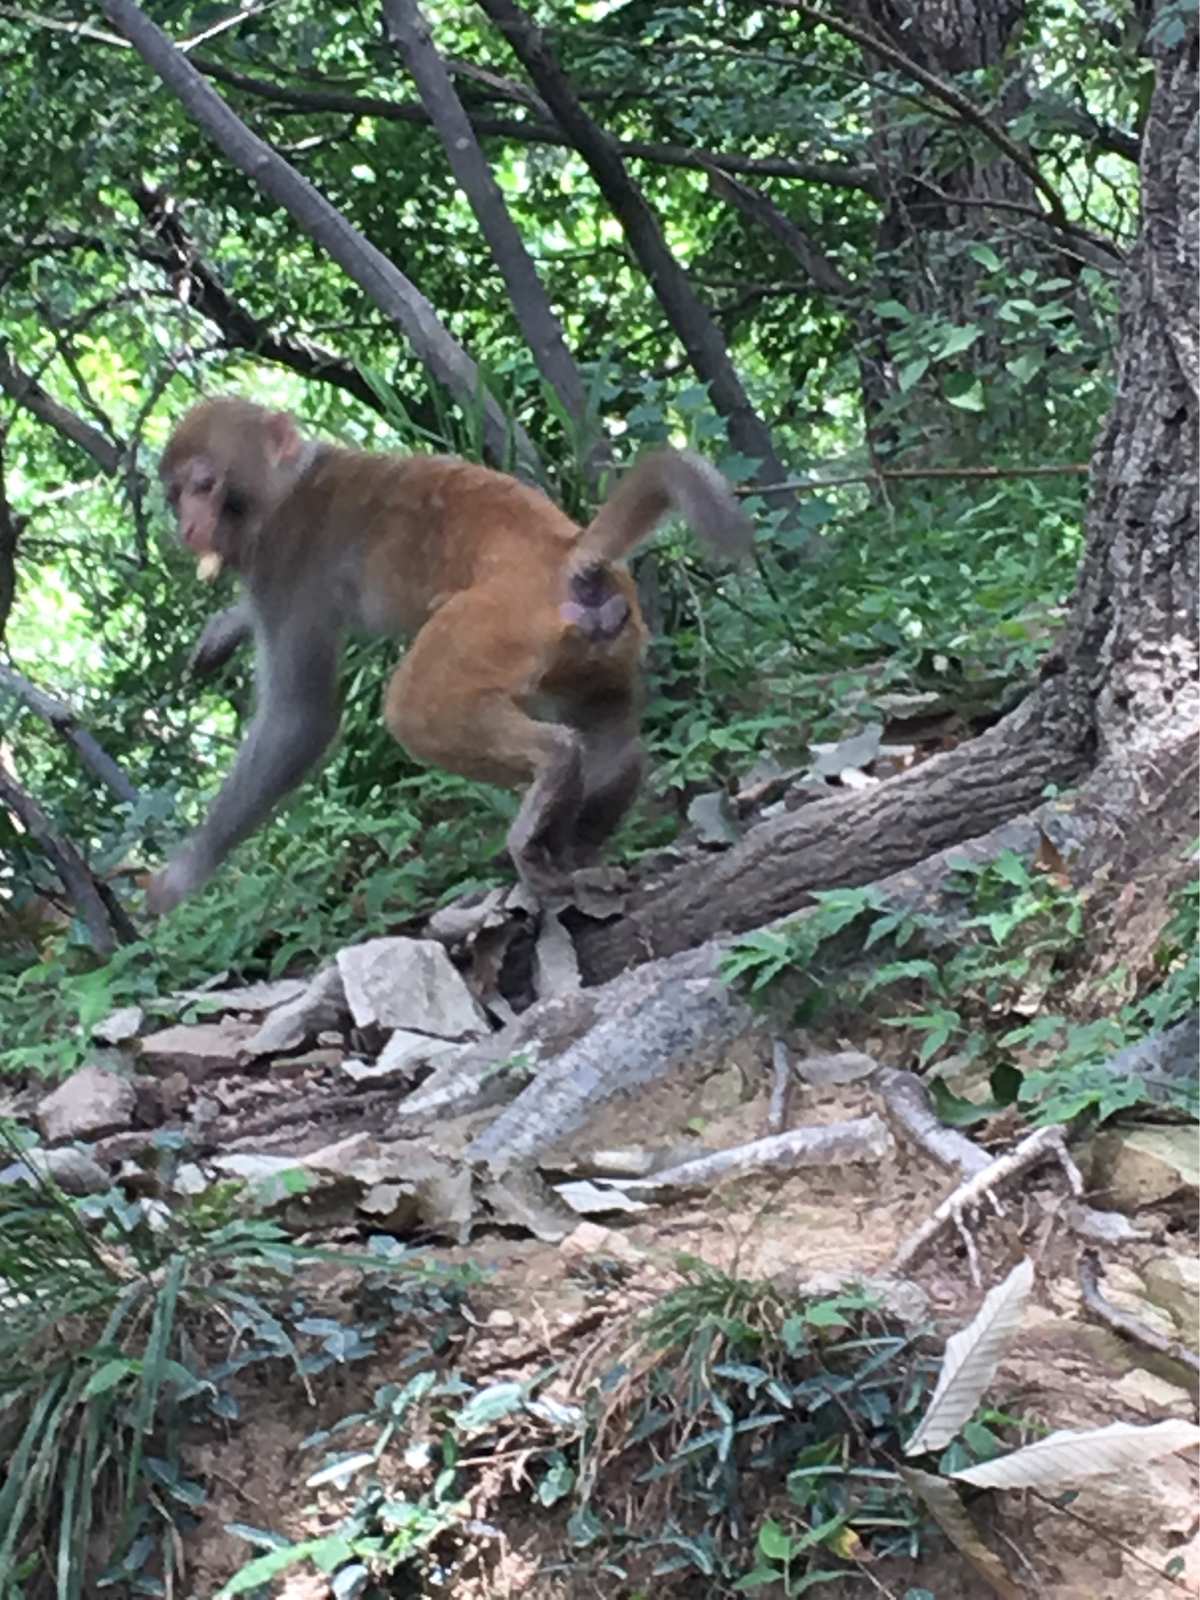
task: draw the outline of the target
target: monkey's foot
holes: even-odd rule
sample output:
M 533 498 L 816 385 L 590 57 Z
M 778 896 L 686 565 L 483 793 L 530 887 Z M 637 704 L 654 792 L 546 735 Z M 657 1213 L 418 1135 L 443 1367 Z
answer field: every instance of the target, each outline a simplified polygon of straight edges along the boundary
M 599 920 L 618 915 L 624 910 L 629 875 L 623 869 L 606 866 L 592 866 L 577 870 L 571 879 L 570 903 L 585 916 Z
M 571 899 L 572 874 L 569 868 L 545 849 L 529 848 L 514 856 L 514 863 L 522 883 L 528 892 L 541 904 L 563 904 Z
M 592 867 L 570 871 L 558 868 L 536 867 L 530 872 L 527 863 L 521 863 L 518 870 L 524 887 L 544 911 L 555 913 L 568 908 L 574 908 L 588 917 L 602 919 L 619 914 L 624 906 L 626 875 L 618 869 L 606 867 Z

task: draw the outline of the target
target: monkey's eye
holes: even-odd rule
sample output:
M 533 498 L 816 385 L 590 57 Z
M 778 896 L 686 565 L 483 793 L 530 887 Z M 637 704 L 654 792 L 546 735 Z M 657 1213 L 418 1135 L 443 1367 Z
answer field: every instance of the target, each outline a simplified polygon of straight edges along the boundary
M 245 513 L 248 506 L 244 497 L 235 490 L 229 488 L 225 495 L 223 509 L 225 515 L 234 519 L 240 519 Z

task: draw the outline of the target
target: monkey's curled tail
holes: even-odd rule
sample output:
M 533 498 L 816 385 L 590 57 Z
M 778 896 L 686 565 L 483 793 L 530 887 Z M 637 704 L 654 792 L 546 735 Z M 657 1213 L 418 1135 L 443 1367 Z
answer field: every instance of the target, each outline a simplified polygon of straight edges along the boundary
M 571 565 L 577 569 L 599 562 L 617 561 L 631 553 L 671 511 L 683 516 L 712 554 L 733 560 L 747 555 L 753 539 L 753 528 L 722 475 L 704 459 L 689 451 L 665 449 L 643 457 L 615 488 L 578 540 Z

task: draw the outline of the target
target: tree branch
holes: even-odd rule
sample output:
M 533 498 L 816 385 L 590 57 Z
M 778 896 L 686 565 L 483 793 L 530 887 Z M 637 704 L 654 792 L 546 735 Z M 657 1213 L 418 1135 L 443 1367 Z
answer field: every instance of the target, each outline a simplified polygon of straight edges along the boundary
M 97 428 L 52 398 L 36 379 L 19 368 L 4 348 L 0 345 L 0 388 L 17 403 L 90 456 L 108 476 L 114 476 L 120 471 L 124 452 Z
M 76 715 L 68 705 L 35 685 L 14 668 L 0 664 L 0 689 L 6 688 L 47 723 L 60 738 L 75 750 L 83 764 L 123 802 L 136 806 L 140 798 L 138 791 L 90 732 L 81 726 Z
M 513 0 L 478 0 L 481 9 L 496 23 L 583 160 L 624 231 L 627 240 L 700 380 L 708 385 L 714 407 L 726 419 L 731 444 L 758 464 L 759 481 L 768 484 L 784 476 L 769 430 L 754 409 L 733 366 L 718 325 L 693 290 L 689 280 L 665 242 L 658 219 L 629 174 L 616 144 L 583 108 L 542 33 Z
M 137 931 L 115 898 L 103 889 L 74 845 L 54 830 L 46 814 L 5 765 L 0 761 L 0 800 L 31 838 L 35 839 L 54 868 L 72 905 L 87 927 L 96 953 L 105 958 L 111 956 L 119 944 L 136 941 Z
M 714 166 L 727 171 L 762 177 L 779 177 L 876 194 L 878 178 L 872 168 L 841 163 L 808 162 L 774 157 L 754 157 L 650 141 L 614 140 L 620 154 L 663 165 L 697 169 Z M 195 67 L 214 80 L 296 111 L 320 113 L 329 112 L 428 126 L 431 118 L 423 105 L 332 90 L 297 89 L 273 84 L 237 71 L 207 58 L 194 58 Z M 497 137 L 564 148 L 574 148 L 570 139 L 552 123 L 531 120 L 521 121 L 489 116 L 470 110 L 468 114 L 476 137 Z
M 506 464 L 513 448 L 526 469 L 536 474 L 539 464 L 536 451 L 521 426 L 509 417 L 485 386 L 476 364 L 448 330 L 422 292 L 333 206 L 314 186 L 244 124 L 165 35 L 132 0 L 102 0 L 105 13 L 223 153 L 257 188 L 281 205 L 293 219 L 403 332 L 418 358 L 469 414 L 482 408 L 485 449 L 493 460 Z
M 777 9 L 794 12 L 857 44 L 920 84 L 964 121 L 978 130 L 1019 168 L 1045 200 L 1054 222 L 1066 232 L 1074 231 L 1065 211 L 1061 197 L 1043 174 L 1032 154 L 980 110 L 966 95 L 872 31 L 802 0 L 765 0 L 766 4 Z
M 416 0 L 382 0 L 385 24 L 404 56 L 430 120 L 442 142 L 452 174 L 468 200 L 508 290 L 515 316 L 540 372 L 557 395 L 576 432 L 578 451 L 593 478 L 611 461 L 601 435 L 598 449 L 589 448 L 588 431 L 596 432 L 594 419 L 588 417 L 588 400 L 583 380 L 568 348 L 562 328 L 478 142 L 447 67 L 433 43 L 429 26 Z
M 3 640 L 15 595 L 16 575 L 16 554 L 20 531 L 20 526 L 12 511 L 6 489 L 4 462 L 4 447 L 6 440 L 6 430 L 0 425 L 0 641 Z
M 136 185 L 131 192 L 137 206 L 165 248 L 144 248 L 138 252 L 177 281 L 186 280 L 188 303 L 220 331 L 228 349 L 242 349 L 314 381 L 326 383 L 346 393 L 382 416 L 387 410 L 359 369 L 328 349 L 306 338 L 286 338 L 272 331 L 231 295 L 212 268 L 204 261 L 194 240 L 183 225 L 175 200 L 150 186 Z M 433 408 L 406 404 L 411 416 L 430 432 L 438 430 L 438 420 Z
M 1087 463 L 1062 463 L 1006 467 L 989 465 L 952 467 L 904 468 L 888 468 L 829 478 L 790 479 L 772 487 L 793 492 L 808 492 L 859 484 L 877 484 L 884 481 L 947 480 L 983 480 L 1020 479 L 1057 476 L 1085 476 L 1090 469 Z M 749 496 L 760 492 L 755 486 L 734 488 L 735 495 Z
M 762 227 L 776 238 L 809 276 L 815 287 L 832 299 L 843 301 L 857 300 L 861 297 L 855 286 L 814 242 L 809 234 L 776 206 L 762 193 L 711 166 L 707 170 L 709 189 L 719 198 L 730 204 L 752 222 Z

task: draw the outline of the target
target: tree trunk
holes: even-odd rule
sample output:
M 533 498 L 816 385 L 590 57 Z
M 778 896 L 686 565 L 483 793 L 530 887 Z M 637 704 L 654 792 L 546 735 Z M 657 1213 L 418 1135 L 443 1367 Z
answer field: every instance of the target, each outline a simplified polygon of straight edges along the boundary
M 477 0 L 481 8 L 500 29 L 556 119 L 584 161 L 622 229 L 630 247 L 701 382 L 707 384 L 714 407 L 725 420 L 731 445 L 758 465 L 756 480 L 767 486 L 786 477 L 767 426 L 752 405 L 733 366 L 720 329 L 696 293 L 666 242 L 657 216 L 629 174 L 617 144 L 587 113 L 540 30 L 513 0 Z
M 603 437 L 587 439 L 588 428 L 595 429 L 595 418 L 589 418 L 586 386 L 569 350 L 562 327 L 483 152 L 417 0 L 383 0 L 385 26 L 403 54 L 432 124 L 441 139 L 452 174 L 469 202 L 509 293 L 514 314 L 540 373 L 555 392 L 574 428 L 584 468 L 593 484 L 612 463 Z
M 884 207 L 877 234 L 876 273 L 868 304 L 898 301 L 917 319 L 930 318 L 950 326 L 976 323 L 985 269 L 961 248 L 964 240 L 986 242 L 1013 275 L 1031 265 L 1046 275 L 1071 275 L 1078 264 L 1059 260 L 1059 242 L 1032 216 L 988 209 L 989 203 L 1037 212 L 1045 208 L 1030 172 L 1035 158 L 1022 150 L 1026 167 L 958 122 L 897 118 L 895 96 L 882 89 L 875 101 L 870 147 Z M 849 11 L 855 21 L 925 71 L 974 101 L 979 92 L 960 75 L 1004 67 L 1003 89 L 987 109 L 988 121 L 1003 132 L 1028 103 L 1027 86 L 1010 49 L 1025 20 L 1024 0 L 961 0 L 958 4 L 896 8 L 886 0 L 855 0 Z M 979 429 L 977 415 L 948 406 L 941 390 L 950 371 L 971 374 L 994 370 L 1002 353 L 986 330 L 974 345 L 936 366 L 903 396 L 903 428 L 886 419 L 900 395 L 892 348 L 895 323 L 870 311 L 863 319 L 864 408 L 876 458 L 926 462 L 974 460 Z M 863 54 L 868 70 L 896 73 L 896 67 L 867 48 Z M 992 422 L 1000 429 L 996 409 L 1004 393 L 992 390 L 989 401 Z M 964 154 L 964 133 L 974 133 L 969 157 Z
M 417 357 L 437 381 L 443 384 L 468 415 L 481 409 L 484 447 L 492 461 L 507 467 L 513 453 L 530 476 L 540 477 L 540 458 L 521 425 L 509 417 L 484 384 L 476 364 L 449 331 L 421 291 L 341 214 L 311 183 L 241 121 L 134 0 L 103 0 L 103 11 L 234 166 L 264 193 L 281 205 L 304 232 L 328 254 L 404 334 Z
M 1139 775 L 1169 758 L 1200 729 L 1200 652 L 1197 639 L 1197 438 L 1200 359 L 1194 316 L 1198 285 L 1197 36 L 1194 18 L 1182 43 L 1156 47 L 1158 76 L 1144 144 L 1142 230 L 1125 275 L 1114 403 L 1092 458 L 1085 556 L 1064 637 L 1044 663 L 1040 686 L 1020 707 L 981 737 L 874 788 L 815 803 L 763 823 L 702 871 L 684 869 L 635 895 L 626 915 L 611 923 L 585 925 L 578 936 L 581 961 L 589 980 L 600 980 L 637 961 L 669 954 L 725 932 L 745 930 L 802 907 L 813 890 L 871 882 L 1034 807 L 1050 783 L 1060 788 L 1088 779 L 1136 812 Z

